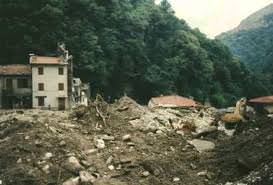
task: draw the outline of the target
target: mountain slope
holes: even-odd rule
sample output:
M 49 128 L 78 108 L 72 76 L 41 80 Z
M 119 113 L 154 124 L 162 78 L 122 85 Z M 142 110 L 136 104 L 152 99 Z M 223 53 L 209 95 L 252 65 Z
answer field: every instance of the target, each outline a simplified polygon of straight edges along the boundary
M 76 75 L 80 76 L 83 80 L 90 83 L 93 95 L 99 92 L 112 101 L 125 94 L 137 99 L 139 102 L 146 103 L 151 97 L 163 94 L 176 94 L 195 97 L 200 103 L 209 100 L 217 106 L 233 103 L 241 96 L 251 96 L 264 95 L 266 89 L 239 61 L 234 59 L 228 48 L 218 41 L 208 39 L 197 30 L 191 29 L 184 20 L 178 20 L 167 0 L 163 0 L 160 5 L 156 5 L 153 0 L 46 0 L 26 0 L 22 3 L 22 0 L 2 0 L 0 4 L 0 31 L 0 64 L 19 63 L 28 63 L 28 53 L 35 53 L 41 55 L 51 55 L 55 51 L 57 42 L 64 41 L 73 56 Z M 259 89 L 255 91 L 249 91 L 249 89 Z
M 270 5 L 255 13 L 249 16 L 249 17 L 242 21 L 240 25 L 236 28 L 228 32 L 224 33 L 217 37 L 217 38 L 221 40 L 230 48 L 233 53 L 237 56 L 251 68 L 257 70 L 257 68 L 261 70 L 263 66 L 267 63 L 272 62 L 273 54 L 273 4 Z

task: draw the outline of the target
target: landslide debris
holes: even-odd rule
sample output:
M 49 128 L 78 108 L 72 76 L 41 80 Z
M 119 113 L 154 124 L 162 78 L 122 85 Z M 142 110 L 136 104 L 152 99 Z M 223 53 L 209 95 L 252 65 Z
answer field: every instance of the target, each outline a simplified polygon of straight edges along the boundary
M 272 176 L 273 132 L 272 119 L 263 117 L 241 125 L 240 131 L 233 136 L 228 136 L 222 131 L 217 128 L 216 109 L 207 107 L 201 107 L 197 109 L 165 108 L 156 108 L 152 109 L 138 104 L 128 97 L 124 97 L 112 104 L 108 104 L 100 97 L 88 107 L 80 106 L 69 112 L 63 112 L 43 110 L 24 110 L 0 111 L 0 182 L 5 185 L 30 185 L 42 185 L 46 184 L 55 185 L 80 185 L 85 184 L 104 185 L 125 185 L 154 184 L 158 185 L 181 184 L 197 185 L 237 183 L 266 184 Z

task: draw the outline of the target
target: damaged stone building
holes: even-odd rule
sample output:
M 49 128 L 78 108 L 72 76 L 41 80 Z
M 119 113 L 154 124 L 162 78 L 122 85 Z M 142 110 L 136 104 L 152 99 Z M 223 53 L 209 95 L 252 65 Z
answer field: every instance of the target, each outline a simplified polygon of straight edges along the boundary
M 31 89 L 32 85 L 31 76 L 32 76 L 31 67 L 30 65 L 9 65 L 5 66 L 0 66 L 0 108 L 12 109 L 13 108 L 31 108 L 32 104 L 32 93 Z
M 54 57 L 42 56 L 38 56 L 30 53 L 29 65 L 14 65 L 0 66 L 0 108 L 4 109 L 23 108 L 34 108 L 58 110 L 64 110 L 69 109 L 77 104 L 81 104 L 88 105 L 89 86 L 88 84 L 84 84 L 77 78 L 73 78 L 73 64 L 72 57 L 62 45 L 58 47 L 60 55 Z

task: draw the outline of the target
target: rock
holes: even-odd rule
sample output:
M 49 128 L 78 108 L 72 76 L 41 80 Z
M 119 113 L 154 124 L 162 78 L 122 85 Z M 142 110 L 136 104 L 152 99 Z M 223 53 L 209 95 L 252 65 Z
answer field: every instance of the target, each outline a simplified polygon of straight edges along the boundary
M 182 131 L 178 131 L 180 130 L 176 131 L 177 134 L 183 136 L 185 136 L 185 133 Z
M 123 164 L 131 163 L 133 161 L 133 157 L 131 156 L 121 156 L 120 159 L 120 163 Z
M 122 139 L 124 142 L 131 141 L 131 135 L 129 134 L 125 135 L 122 137 Z
M 103 139 L 105 141 L 111 141 L 115 140 L 115 137 L 107 135 L 103 135 L 99 137 L 101 138 L 99 139 Z
M 96 139 L 95 142 L 95 146 L 99 149 L 104 149 L 105 147 L 105 143 L 103 139 Z
M 72 178 L 64 182 L 62 185 L 79 185 L 80 183 L 80 177 L 75 177 L 77 178 Z
M 196 174 L 201 177 L 206 177 L 208 179 L 212 179 L 212 178 L 214 174 L 212 172 L 208 172 L 207 170 L 203 171 L 202 171 Z
M 17 165 L 18 164 L 22 163 L 22 159 L 20 157 L 17 161 Z
M 158 135 L 163 134 L 163 131 L 162 130 L 158 130 L 157 129 L 156 134 L 160 134 Z
M 116 168 L 112 165 L 110 165 L 109 164 L 108 169 L 112 171 L 113 170 Z
M 69 157 L 65 164 L 65 168 L 70 171 L 76 173 L 80 172 L 79 171 L 84 169 L 82 165 L 80 163 L 76 157 L 72 156 L 70 157 Z
M 188 143 L 194 146 L 199 153 L 204 152 L 212 150 L 215 148 L 215 144 L 212 142 L 204 140 L 196 139 L 195 139 L 191 141 L 188 141 Z
M 66 142 L 64 141 L 62 141 L 58 144 L 61 146 L 66 146 Z
M 79 173 L 80 181 L 84 183 L 90 182 L 91 183 L 95 182 L 96 178 L 90 174 L 86 171 L 80 171 Z
M 179 182 L 181 180 L 179 179 L 181 178 L 175 177 L 173 178 L 173 182 Z
M 47 152 L 44 157 L 43 159 L 46 160 L 48 160 L 52 158 L 53 156 L 53 154 L 49 152 Z
M 82 160 L 81 163 L 83 165 L 86 167 L 90 167 L 91 165 L 88 161 L 84 160 Z
M 42 169 L 46 174 L 49 174 L 49 170 L 50 166 L 49 165 L 45 165 Z
M 215 126 L 209 126 L 205 127 L 201 127 L 196 129 L 196 135 L 199 136 L 205 135 L 213 132 L 217 131 L 217 127 Z
M 38 140 L 35 140 L 35 144 L 37 147 L 41 147 L 42 146 L 42 142 Z
M 143 177 L 148 177 L 150 175 L 149 171 L 144 171 L 142 174 Z
M 111 156 L 107 159 L 106 163 L 107 165 L 112 163 L 113 159 L 114 159 L 113 156 Z
M 198 172 L 197 175 L 200 176 L 207 176 L 208 172 L 206 171 L 200 171 L 202 172 Z
M 127 145 L 131 147 L 134 147 L 136 144 L 132 142 L 128 142 Z

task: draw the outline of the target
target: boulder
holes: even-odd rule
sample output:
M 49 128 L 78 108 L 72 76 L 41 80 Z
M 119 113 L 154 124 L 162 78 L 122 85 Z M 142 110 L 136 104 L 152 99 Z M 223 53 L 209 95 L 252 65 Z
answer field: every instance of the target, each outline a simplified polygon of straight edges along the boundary
M 65 164 L 65 168 L 70 171 L 74 173 L 78 173 L 79 171 L 84 169 L 84 167 L 82 166 L 77 158 L 73 156 L 72 156 L 68 158 Z
M 84 183 L 89 183 L 87 182 L 91 183 L 95 182 L 96 178 L 90 174 L 86 171 L 81 171 L 79 172 L 80 180 L 83 184 Z
M 103 139 L 96 139 L 95 142 L 95 146 L 99 149 L 104 149 L 105 147 L 105 143 Z
M 215 144 L 212 142 L 204 140 L 196 139 L 195 139 L 191 141 L 188 141 L 188 143 L 195 147 L 197 151 L 201 153 L 204 152 L 212 150 L 215 148 Z

